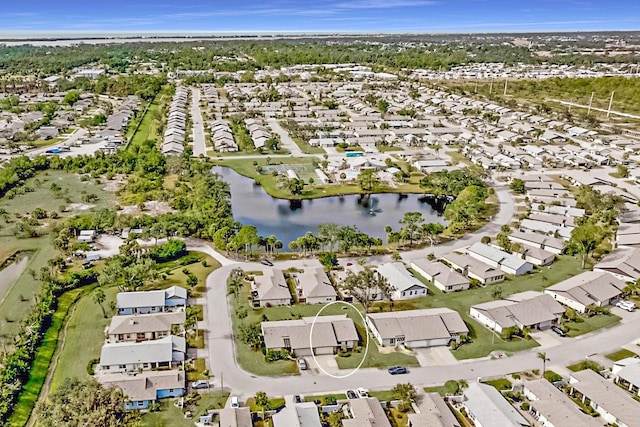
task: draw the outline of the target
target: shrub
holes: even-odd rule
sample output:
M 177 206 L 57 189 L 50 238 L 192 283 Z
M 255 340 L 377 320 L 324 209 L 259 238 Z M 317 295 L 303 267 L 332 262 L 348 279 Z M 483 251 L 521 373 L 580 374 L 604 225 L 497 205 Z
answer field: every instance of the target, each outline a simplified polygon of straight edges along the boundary
M 88 375 L 93 376 L 95 372 L 94 369 L 95 365 L 99 363 L 100 359 L 98 358 L 92 358 L 88 363 L 86 369 Z

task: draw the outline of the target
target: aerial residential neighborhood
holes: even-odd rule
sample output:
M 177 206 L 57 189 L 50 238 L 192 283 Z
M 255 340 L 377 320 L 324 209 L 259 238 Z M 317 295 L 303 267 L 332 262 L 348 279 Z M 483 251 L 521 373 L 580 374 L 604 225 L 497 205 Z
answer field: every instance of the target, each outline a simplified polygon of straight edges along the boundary
M 218 5 L 115 1 L 108 4 L 4 4 L 0 56 L 0 426 L 435 427 L 640 426 L 640 180 L 640 37 L 634 6 L 588 2 L 584 5 L 457 2 L 240 2 Z

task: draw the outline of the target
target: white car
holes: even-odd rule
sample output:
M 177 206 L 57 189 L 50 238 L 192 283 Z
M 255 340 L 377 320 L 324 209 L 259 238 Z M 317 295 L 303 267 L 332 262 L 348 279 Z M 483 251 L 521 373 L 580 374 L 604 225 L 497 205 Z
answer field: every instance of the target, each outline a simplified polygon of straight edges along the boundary
M 621 300 L 616 303 L 616 306 L 620 308 L 630 312 L 635 311 L 636 307 L 635 303 L 631 301 Z
M 368 391 L 362 387 L 358 387 L 360 388 L 357 388 L 356 392 L 359 398 L 367 398 L 368 396 Z
M 238 399 L 238 397 L 234 396 L 232 396 L 231 399 L 231 405 L 230 403 L 231 408 L 238 408 L 240 407 Z

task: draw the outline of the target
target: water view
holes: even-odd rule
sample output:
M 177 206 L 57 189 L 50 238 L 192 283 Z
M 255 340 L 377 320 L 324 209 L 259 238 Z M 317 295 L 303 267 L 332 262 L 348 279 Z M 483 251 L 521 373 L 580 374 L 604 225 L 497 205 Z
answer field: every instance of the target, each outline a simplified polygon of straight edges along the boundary
M 406 212 L 416 211 L 421 212 L 426 222 L 446 223 L 443 217 L 419 194 L 374 194 L 369 197 L 358 195 L 337 196 L 318 199 L 300 200 L 293 201 L 275 198 L 267 194 L 261 186 L 254 184 L 253 180 L 246 178 L 227 167 L 214 167 L 212 171 L 220 175 L 230 185 L 232 196 L 232 208 L 235 220 L 247 225 L 255 225 L 260 235 L 267 236 L 272 234 L 282 241 L 286 249 L 289 242 L 309 231 L 316 233 L 318 224 L 332 222 L 341 226 L 356 225 L 358 229 L 370 235 L 386 240 L 384 229 L 388 224 L 395 229 L 400 228 L 399 222 Z
M 22 253 L 17 255 L 15 259 L 3 269 L 0 269 L 0 303 L 4 298 L 11 287 L 25 269 L 29 261 L 29 253 Z

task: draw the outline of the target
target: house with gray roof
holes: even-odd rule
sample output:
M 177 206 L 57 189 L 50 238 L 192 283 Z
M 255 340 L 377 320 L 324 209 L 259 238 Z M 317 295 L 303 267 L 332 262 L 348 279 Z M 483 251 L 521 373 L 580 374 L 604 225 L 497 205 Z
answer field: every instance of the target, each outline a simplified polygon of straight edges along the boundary
M 495 268 L 470 256 L 456 253 L 451 253 L 443 256 L 441 260 L 452 266 L 452 267 L 461 272 L 462 275 L 470 279 L 476 280 L 485 285 L 498 283 L 505 280 L 505 273 L 498 268 Z
M 335 354 L 341 350 L 351 350 L 359 343 L 359 337 L 353 321 L 345 315 L 341 315 L 310 317 L 292 320 L 272 321 L 261 322 L 261 328 L 267 350 L 277 350 L 285 349 L 293 353 L 298 357 L 316 355 L 330 355 Z M 313 351 L 309 345 L 313 344 Z
M 581 313 L 585 313 L 589 307 L 602 307 L 614 304 L 621 296 L 626 285 L 626 283 L 607 272 L 593 271 L 588 271 L 560 282 L 547 288 L 544 292 L 552 297 L 559 302 Z
M 594 271 L 607 272 L 611 274 L 620 280 L 627 282 L 631 282 L 640 279 L 640 249 L 636 248 L 621 247 L 615 249 L 603 258 L 599 263 L 594 266 Z
M 632 427 L 637 426 L 640 419 L 640 403 L 632 398 L 626 391 L 611 381 L 604 378 L 597 373 L 589 369 L 570 374 L 569 393 L 582 401 L 582 403 L 591 407 L 600 414 L 601 418 L 608 423 L 614 425 L 621 427 Z
M 389 281 L 390 285 L 394 288 L 393 297 L 394 300 L 400 300 L 416 298 L 426 296 L 428 292 L 428 289 L 425 284 L 412 275 L 406 268 L 402 262 L 391 262 L 380 265 L 376 270 L 378 273 Z
M 316 268 L 305 268 L 302 272 L 294 273 L 294 279 L 296 283 L 296 289 L 298 302 L 310 304 L 325 303 L 336 301 L 337 297 L 337 293 L 334 288 L 328 276 L 321 266 Z
M 564 240 L 543 234 L 527 232 L 527 233 L 515 230 L 508 235 L 509 241 L 520 243 L 526 246 L 541 249 L 554 254 L 558 255 L 563 252 L 565 244 Z
M 629 392 L 640 396 L 640 358 L 636 357 L 630 357 L 614 362 L 612 369 L 612 373 L 614 377 L 614 381 L 618 384 L 627 388 Z
M 166 311 L 179 310 L 184 310 L 186 305 L 187 295 L 186 289 L 178 286 L 173 286 L 163 290 L 121 292 L 116 295 L 116 308 L 119 315 L 125 315 L 155 313 Z
M 424 394 L 419 394 L 416 413 L 408 414 L 408 427 L 461 427 L 460 423 L 456 418 L 443 398 L 437 393 L 428 393 Z
M 476 427 L 530 427 L 531 425 L 516 409 L 512 407 L 497 389 L 492 386 L 478 382 L 474 382 L 465 390 L 462 405 L 465 409 L 469 418 L 472 420 Z
M 470 311 L 470 316 L 485 326 L 499 333 L 508 327 L 528 328 L 538 330 L 548 329 L 553 325 L 558 323 L 565 311 L 564 307 L 548 295 L 533 291 L 526 291 L 521 293 L 511 295 L 500 300 L 492 301 L 471 306 Z
M 451 292 L 465 290 L 469 288 L 470 284 L 469 280 L 461 274 L 456 271 L 453 267 L 449 267 L 439 262 L 433 262 L 421 259 L 412 261 L 411 268 L 416 272 L 421 275 L 439 289 L 445 292 Z
M 493 267 L 498 268 L 507 274 L 517 275 L 521 275 L 533 270 L 534 266 L 530 263 L 518 257 L 491 246 L 476 242 L 468 248 L 468 254 L 472 257 L 480 261 Z
M 237 408 L 224 408 L 219 414 L 219 427 L 253 427 L 252 419 L 251 415 L 250 408 L 246 407 L 239 407 Z
M 186 347 L 185 338 L 172 335 L 161 339 L 141 342 L 129 342 L 107 343 L 103 345 L 100 358 L 99 365 L 102 372 L 135 372 L 139 370 L 145 371 L 160 368 L 175 368 L 182 367 L 185 359 Z
M 322 427 L 317 407 L 314 402 L 293 403 L 293 401 L 287 401 L 285 407 L 277 413 L 272 416 L 273 427 Z
M 586 414 L 564 393 L 545 379 L 534 380 L 526 381 L 522 384 L 522 393 L 529 401 L 530 405 L 529 413 L 544 427 L 602 427 L 603 423 L 595 418 Z
M 444 307 L 439 308 L 391 312 L 371 313 L 367 314 L 366 320 L 370 331 L 380 345 L 389 346 L 398 346 L 402 345 L 413 348 L 424 348 L 438 346 L 447 346 L 452 341 L 459 341 L 459 337 L 468 333 L 468 329 L 458 312 Z
M 260 270 L 262 274 L 257 274 L 253 275 L 253 280 L 251 286 L 251 295 L 254 307 L 276 306 L 285 305 L 291 305 L 292 300 L 290 290 L 283 273 L 280 269 L 272 268 Z
M 95 378 L 105 387 L 113 387 L 121 389 L 126 396 L 126 400 L 124 405 L 125 409 L 131 410 L 135 409 L 139 410 L 148 409 L 150 404 L 162 398 L 179 397 L 186 394 L 185 372 L 182 370 L 175 370 L 171 371 L 147 371 L 134 375 L 123 373 L 112 373 Z
M 173 327 L 181 328 L 186 319 L 186 315 L 184 311 L 177 311 L 175 312 L 167 312 L 144 314 L 113 316 L 110 324 L 107 330 L 108 337 L 108 341 L 113 343 L 126 341 L 131 342 L 136 342 L 152 340 L 163 338 L 171 335 Z
M 369 398 L 350 399 L 348 402 L 348 412 L 351 418 L 342 420 L 342 427 L 392 427 L 379 400 L 374 397 L 367 397 Z

